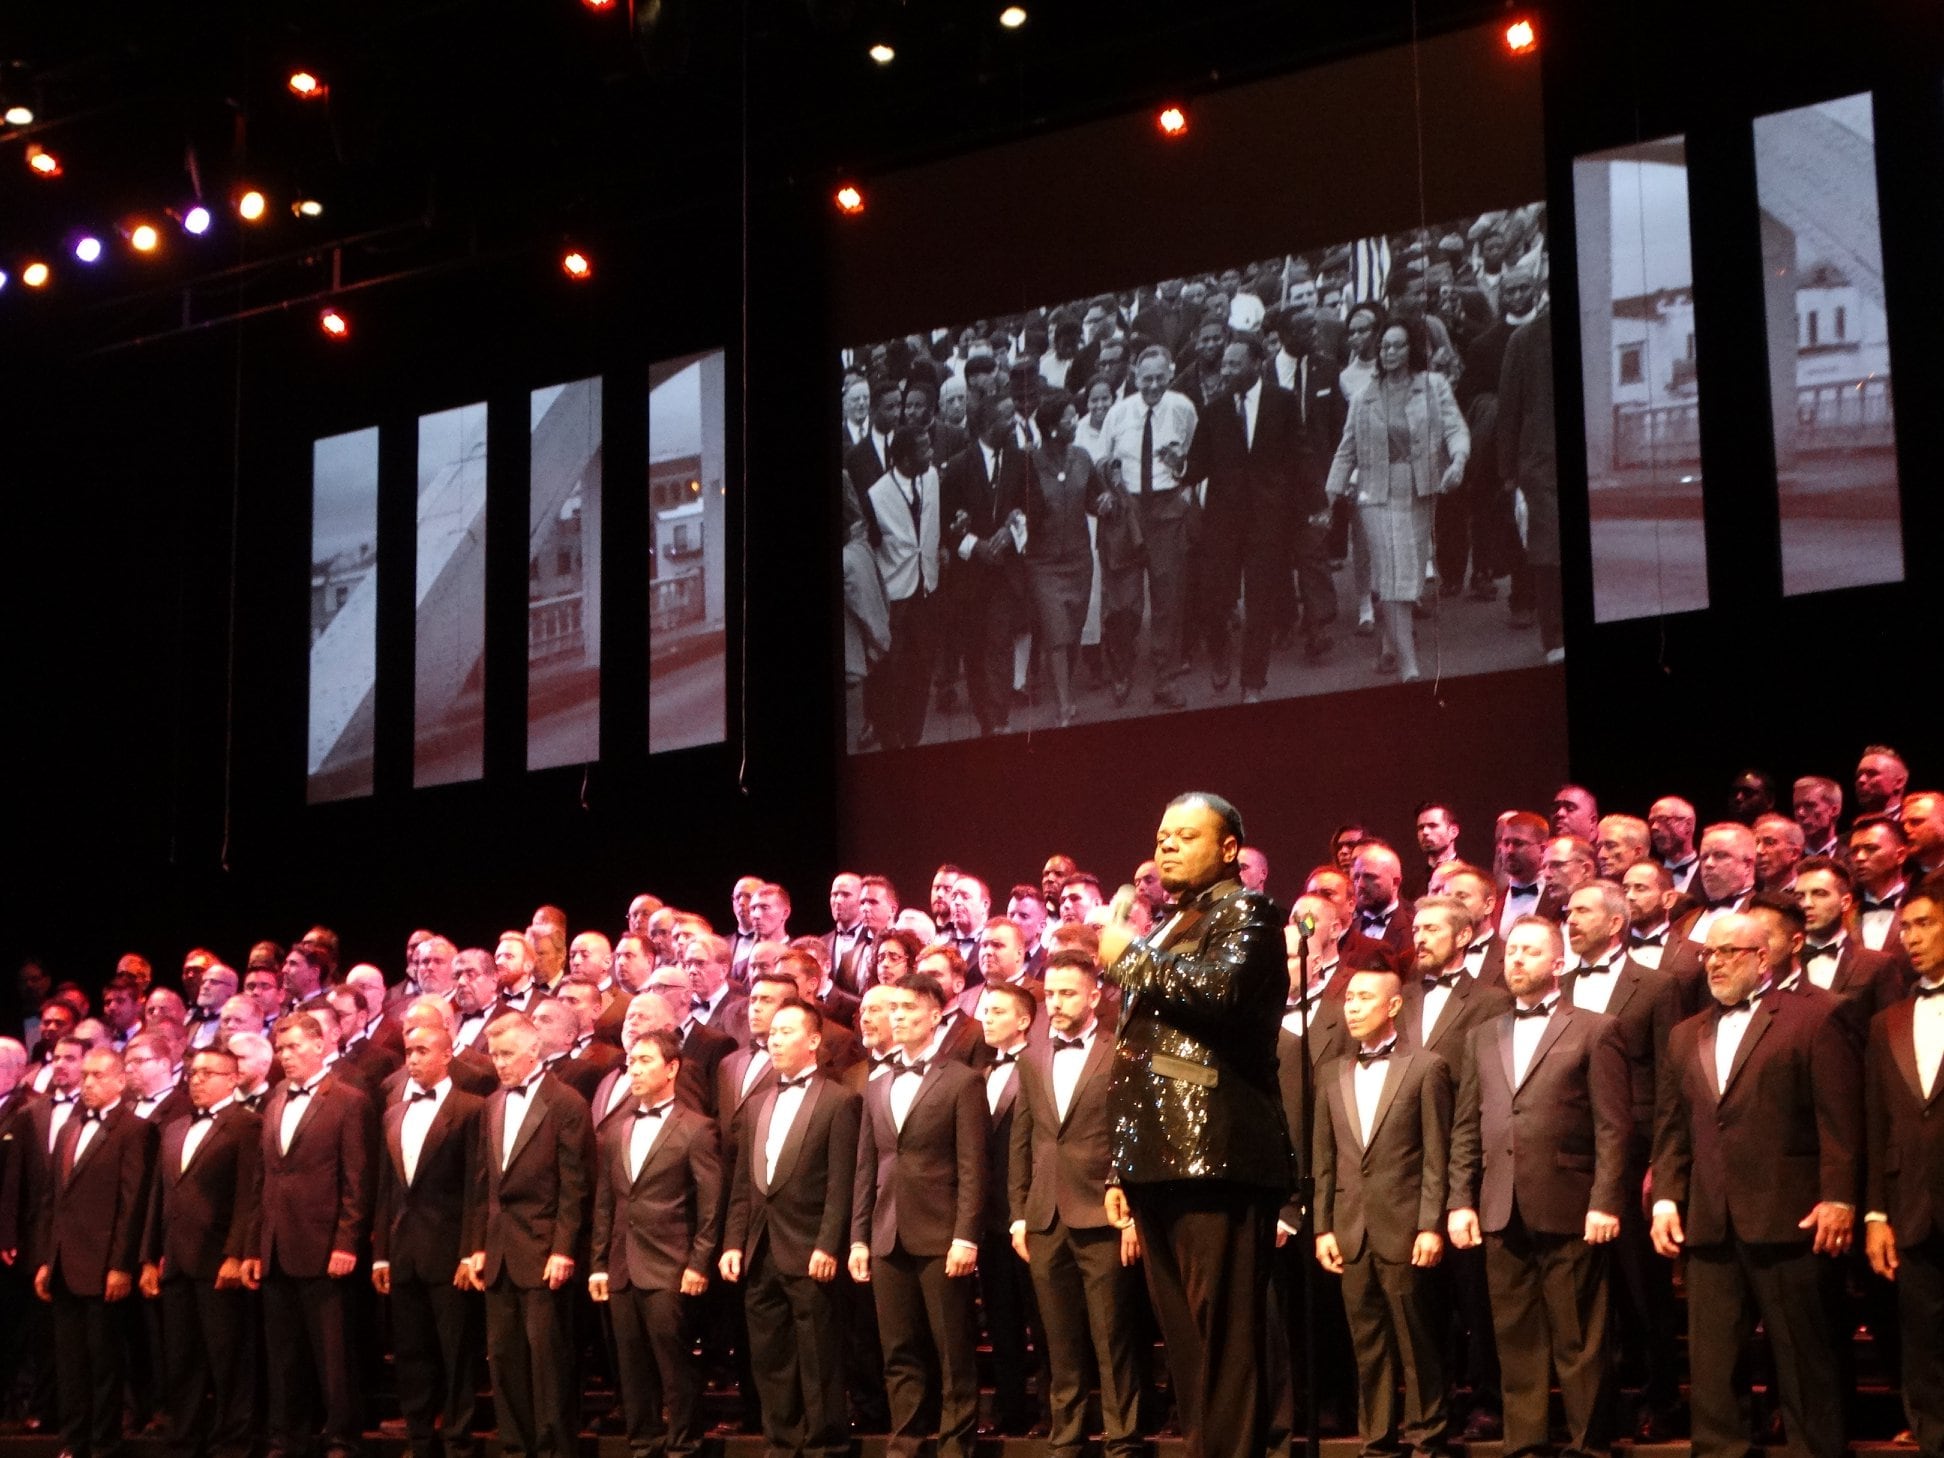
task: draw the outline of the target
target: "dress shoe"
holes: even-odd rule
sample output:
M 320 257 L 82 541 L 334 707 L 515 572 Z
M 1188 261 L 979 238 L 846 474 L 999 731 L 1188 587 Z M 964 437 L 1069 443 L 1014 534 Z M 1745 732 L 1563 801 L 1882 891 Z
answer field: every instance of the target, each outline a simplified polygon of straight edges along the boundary
M 1462 1438 L 1466 1443 L 1498 1441 L 1503 1437 L 1502 1421 L 1498 1414 L 1485 1409 L 1480 1409 L 1472 1413 L 1463 1430 Z
M 1259 704 L 1262 700 L 1261 690 L 1251 689 L 1245 689 L 1242 694 L 1242 702 L 1246 705 Z
M 1395 652 L 1388 648 L 1381 650 L 1376 659 L 1374 671 L 1381 675 L 1387 675 L 1397 671 L 1397 657 Z
M 1303 658 L 1309 662 L 1317 662 L 1327 657 L 1334 643 L 1328 634 L 1318 634 L 1307 641 L 1304 646 Z
M 1185 700 L 1180 690 L 1172 685 L 1164 685 L 1155 689 L 1153 696 L 1153 704 L 1158 708 L 1180 709 L 1185 707 Z

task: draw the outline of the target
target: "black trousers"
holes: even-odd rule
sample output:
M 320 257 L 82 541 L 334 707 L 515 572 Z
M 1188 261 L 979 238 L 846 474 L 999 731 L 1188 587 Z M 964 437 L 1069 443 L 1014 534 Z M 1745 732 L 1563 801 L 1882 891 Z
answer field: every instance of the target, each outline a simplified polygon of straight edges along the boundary
M 1622 1202 L 1620 1235 L 1614 1245 L 1613 1296 L 1623 1375 L 1637 1375 L 1643 1383 L 1643 1401 L 1655 1413 L 1665 1413 L 1678 1404 L 1680 1372 L 1677 1338 L 1677 1311 L 1673 1288 L 1673 1264 L 1652 1249 L 1649 1221 L 1636 1197 Z M 1629 1165 L 1627 1189 L 1638 1193 L 1647 1174 L 1644 1165 Z
M 1206 616 L 1205 628 L 1217 671 L 1225 679 L 1234 656 L 1233 608 L 1239 597 L 1243 604 L 1240 650 L 1240 678 L 1243 689 L 1263 689 L 1276 625 L 1276 607 L 1289 571 L 1284 502 L 1259 500 L 1235 505 L 1217 519 L 1215 512 L 1203 513 L 1202 558 L 1205 573 L 1201 598 Z
M 1566 1454 L 1603 1454 L 1609 1451 L 1611 1394 L 1608 1357 L 1609 1300 L 1607 1247 L 1588 1245 L 1581 1236 L 1530 1231 L 1516 1209 L 1506 1229 L 1485 1235 L 1486 1266 L 1502 1381 L 1505 1458 L 1545 1451 L 1549 1445 L 1549 1407 L 1552 1373 L 1556 1370 L 1567 1427 Z
M 250 1294 L 243 1290 L 216 1290 L 213 1280 L 171 1276 L 163 1281 L 159 1300 L 168 1449 L 175 1458 L 193 1458 L 199 1454 L 242 1455 L 252 1443 L 255 1396 L 254 1316 Z
M 1031 1428 L 1046 1409 L 1050 1380 L 1047 1369 L 1046 1342 L 1028 1267 L 1018 1256 L 1007 1235 L 995 1235 L 981 1241 L 977 1277 L 980 1310 L 994 1368 L 994 1395 L 999 1429 L 1007 1435 L 1021 1435 Z M 1029 1397 L 1027 1383 L 1029 1369 L 1034 1375 L 1037 1398 Z
M 1448 1381 L 1470 1387 L 1470 1411 L 1498 1415 L 1501 1404 L 1499 1363 L 1482 1246 L 1463 1250 L 1448 1246 L 1438 1271 L 1448 1297 L 1445 1365 Z
M 123 1450 L 122 1428 L 124 1372 L 121 1311 L 100 1297 L 75 1296 L 67 1287 L 60 1269 L 53 1273 L 52 1328 L 59 1423 L 63 1448 L 75 1458 L 111 1458 Z
M 693 1302 L 676 1291 L 630 1289 L 614 1292 L 610 1304 L 618 1365 L 617 1382 L 622 1399 L 631 1458 L 685 1458 L 699 1448 L 702 1436 L 699 1414 L 699 1373 L 693 1350 Z
M 543 1284 L 530 1289 L 516 1286 L 503 1273 L 485 1294 L 487 1352 L 493 1380 L 500 1451 L 504 1458 L 574 1458 L 578 1448 L 578 1386 L 575 1379 L 572 1317 L 566 1289 L 552 1290 Z
M 361 1432 L 360 1406 L 355 1390 L 351 1355 L 346 1281 L 326 1277 L 300 1278 L 273 1271 L 262 1280 L 262 1312 L 267 1335 L 268 1423 L 273 1444 L 295 1454 L 309 1450 L 320 1436 L 328 1452 L 354 1452 Z
M 883 747 L 900 748 L 916 744 L 922 739 L 929 706 L 932 667 L 935 654 L 939 595 L 924 597 L 921 589 L 911 597 L 888 603 L 891 645 L 866 682 L 866 703 Z
M 786 1273 L 775 1263 L 766 1240 L 749 1253 L 742 1277 L 756 1388 L 760 1395 L 764 1433 L 772 1455 L 802 1455 L 806 1458 L 847 1458 L 851 1444 L 845 1411 L 837 1283 L 820 1283 L 801 1273 Z
M 913 1256 L 900 1248 L 888 1256 L 873 1256 L 871 1270 L 885 1360 L 885 1379 L 891 1422 L 886 1445 L 889 1458 L 914 1458 L 929 1435 L 936 1431 L 939 1458 L 972 1458 L 977 1418 L 978 1380 L 976 1365 L 977 1332 L 972 1278 L 945 1276 L 945 1256 Z
M 437 1458 L 442 1450 L 454 1453 L 470 1452 L 477 1399 L 477 1369 L 482 1350 L 482 1319 L 479 1297 L 445 1282 L 394 1279 L 391 1287 L 390 1310 L 394 1346 L 395 1386 L 414 1458 Z
M 1275 1217 L 1281 1201 L 1275 1190 L 1225 1181 L 1205 1180 L 1132 1185 L 1126 1189 L 1142 1243 L 1148 1284 L 1166 1349 L 1187 1458 L 1261 1458 L 1268 1421 L 1268 1387 L 1260 1374 L 1267 1331 L 1268 1289 Z
M 1842 1391 L 1822 1290 L 1822 1262 L 1808 1244 L 1748 1244 L 1732 1237 L 1721 1244 L 1688 1248 L 1686 1270 L 1693 1458 L 1742 1458 L 1750 1446 L 1736 1381 L 1737 1360 L 1749 1342 L 1758 1316 L 1770 1341 L 1785 1430 L 1785 1452 L 1793 1458 L 1840 1458 L 1845 1450 Z
M 1050 1369 L 1050 1431 L 1048 1451 L 1052 1458 L 1075 1458 L 1084 1448 L 1087 1436 L 1088 1355 L 1098 1371 L 1104 1452 L 1110 1458 L 1133 1458 L 1143 1450 L 1139 1433 L 1140 1361 L 1136 1315 L 1138 1277 L 1120 1261 L 1121 1232 L 1109 1226 L 1074 1230 L 1056 1218 L 1049 1232 L 1027 1234 L 1031 1277 L 1038 1300 Z
M 1448 1434 L 1441 1324 L 1435 1285 L 1426 1270 L 1380 1258 L 1367 1245 L 1357 1259 L 1346 1262 L 1341 1282 L 1343 1306 L 1357 1369 L 1358 1419 L 1363 1454 L 1370 1458 L 1406 1451 L 1421 1455 L 1443 1454 Z
M 1899 1249 L 1900 1266 L 1895 1284 L 1902 1335 L 1902 1379 L 1905 1416 L 1922 1458 L 1944 1458 L 1944 1232 L 1934 1228 L 1925 1241 Z
M 889 1412 L 883 1378 L 883 1356 L 874 1297 L 871 1287 L 854 1282 L 841 1264 L 835 1284 L 835 1300 L 842 1313 L 841 1324 L 845 1374 L 852 1423 L 859 1432 L 874 1433 L 889 1430 Z

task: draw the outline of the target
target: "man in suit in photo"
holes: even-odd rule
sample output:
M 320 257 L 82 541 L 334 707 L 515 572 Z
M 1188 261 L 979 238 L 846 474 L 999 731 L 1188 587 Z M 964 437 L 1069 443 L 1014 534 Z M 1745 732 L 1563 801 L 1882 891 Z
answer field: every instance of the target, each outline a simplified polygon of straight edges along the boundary
M 1007 1161 L 994 1166 L 991 1177 L 1006 1176 L 1012 1252 L 1029 1266 L 1050 1370 L 1048 1451 L 1052 1458 L 1078 1458 L 1087 1441 L 1088 1352 L 1098 1373 L 1104 1452 L 1111 1458 L 1133 1458 L 1142 1448 L 1138 1424 L 1140 1373 L 1136 1314 L 1139 1298 L 1133 1269 L 1140 1257 L 1139 1235 L 1132 1224 L 1116 1229 L 1104 1209 L 1113 1135 L 1108 1100 L 1115 1040 L 1100 1020 L 1101 986 L 1097 967 L 1087 953 L 1072 948 L 1050 954 L 1045 972 L 1045 1003 L 1051 1037 L 1020 1053 Z
M 1003 385 L 996 394 L 973 400 L 969 417 L 973 442 L 943 465 L 939 481 L 944 527 L 939 546 L 947 556 L 951 624 L 945 645 L 948 670 L 963 658 L 968 697 L 983 733 L 1004 732 L 1009 719 L 1014 634 L 1023 627 L 1023 566 L 1014 534 L 1014 515 L 1023 513 L 1031 470 L 1030 454 L 1014 441 L 1015 405 L 1010 388 Z
M 638 1038 L 628 1055 L 627 1069 L 634 1106 L 627 1117 L 610 1120 L 598 1140 L 589 1290 L 594 1300 L 610 1306 L 631 1458 L 688 1458 L 700 1445 L 699 1372 L 693 1355 L 694 1303 L 708 1288 L 722 1229 L 723 1195 L 714 1121 L 679 1104 L 675 1090 L 682 1049 L 675 1029 L 657 1029 Z
M 881 479 L 891 467 L 891 450 L 893 435 L 902 422 L 903 392 L 897 381 L 881 381 L 870 387 L 870 405 L 867 431 L 845 449 L 842 459 L 843 468 L 860 490 L 868 490 L 871 484 Z
M 1760 917 L 1732 911 L 1712 920 L 1702 961 L 1713 1005 L 1674 1027 L 1658 1076 L 1656 1139 L 1652 1171 L 1654 1245 L 1669 1260 L 1685 1253 L 1694 1458 L 1738 1458 L 1749 1446 L 1736 1372 L 1758 1315 L 1772 1348 L 1787 1442 L 1812 1458 L 1836 1458 L 1844 1451 L 1843 1398 L 1824 1294 L 1823 1260 L 1844 1255 L 1851 1245 L 1864 1136 L 1859 1062 L 1824 993 L 1780 994 L 1774 972 L 1788 965 L 1786 941 L 1778 951 Z
M 1320 1106 L 1314 1129 L 1314 1256 L 1323 1269 L 1338 1276 L 1357 1369 L 1359 1429 L 1366 1453 L 1438 1454 L 1445 1450 L 1448 1424 L 1442 1356 L 1443 1334 L 1434 1291 L 1425 1273 L 1442 1259 L 1448 1156 L 1454 1093 L 1452 1077 L 1444 1059 L 1400 1041 L 1396 1019 L 1403 1009 L 1400 978 L 1389 971 L 1353 972 L 1344 993 L 1344 1016 L 1357 1051 L 1325 1064 L 1316 1089 Z
M 578 1388 L 575 1380 L 573 1326 L 568 1297 L 585 1238 L 592 1181 L 593 1138 L 588 1104 L 570 1088 L 543 1073 L 539 1031 L 523 1013 L 507 1013 L 495 1019 L 488 1031 L 489 1050 L 501 1084 L 480 1114 L 484 1197 L 471 1206 L 469 1285 L 485 1292 L 487 1351 L 493 1374 L 501 1452 L 511 1458 L 572 1458 L 578 1446 Z
M 278 1337 L 268 1348 L 268 1420 L 272 1442 L 287 1451 L 309 1449 L 320 1437 L 329 1458 L 355 1453 L 361 1427 L 347 1281 L 355 1271 L 368 1236 L 372 1205 L 373 1114 L 368 1100 L 352 1084 L 325 1071 L 326 1037 L 317 1016 L 300 1011 L 280 1018 L 273 1029 L 274 1051 L 285 1077 L 272 1087 L 262 1109 L 260 1232 L 242 1273 L 246 1288 L 262 1291 L 264 1327 Z
M 141 1285 L 143 1296 L 161 1302 L 163 1397 L 169 1448 L 178 1458 L 242 1458 L 251 1444 L 256 1384 L 255 1306 L 244 1289 L 243 1270 L 258 1217 L 263 1128 L 260 1116 L 237 1103 L 238 1061 L 227 1048 L 209 1047 L 192 1053 L 188 1077 L 190 1111 L 161 1127 L 145 1228 Z
M 469 1289 L 465 1225 L 483 1193 L 480 1122 L 486 1099 L 459 1086 L 452 1075 L 453 1052 L 448 1031 L 408 1015 L 405 1043 L 405 1089 L 383 1109 L 371 1267 L 373 1289 L 389 1298 L 396 1390 L 413 1458 L 459 1457 L 474 1450 L 471 1432 L 476 1403 L 476 1371 L 482 1346 L 480 1301 Z
M 1107 1207 L 1114 1222 L 1134 1221 L 1166 1350 L 1186 1446 L 1191 1458 L 1260 1458 L 1271 1407 L 1258 1360 L 1267 1338 L 1269 1284 L 1276 1216 L 1294 1182 L 1295 1165 L 1278 1084 L 1276 1047 L 1288 981 L 1281 917 L 1266 897 L 1242 889 L 1236 867 L 1246 836 L 1239 811 L 1219 796 L 1193 791 L 1170 802 L 1158 827 L 1155 860 L 1178 909 L 1163 926 L 1142 938 L 1129 920 L 1133 891 L 1118 895 L 1099 941 L 1105 975 L 1124 995 L 1111 1096 L 1116 1135 Z
M 1636 1437 L 1648 1440 L 1666 1436 L 1680 1395 L 1671 1268 L 1654 1254 L 1642 1200 L 1652 1148 L 1657 1070 L 1671 1028 L 1682 1016 L 1677 990 L 1669 978 L 1632 960 L 1624 950 L 1629 905 L 1623 888 L 1603 878 L 1575 891 L 1567 903 L 1566 936 L 1579 965 L 1561 980 L 1563 999 L 1577 1008 L 1609 1016 L 1617 1023 L 1627 1059 L 1631 1093 L 1631 1121 L 1619 1236 L 1612 1255 L 1617 1268 L 1617 1333 L 1622 1345 L 1622 1374 L 1630 1369 L 1642 1377 L 1643 1405 L 1635 1419 Z
M 123 1104 L 125 1077 L 121 1055 L 107 1046 L 83 1052 L 79 1112 L 61 1128 L 38 1202 L 34 1291 L 52 1309 L 53 1359 L 63 1452 L 77 1458 L 113 1458 L 122 1451 L 123 1363 L 122 1339 L 114 1308 L 135 1293 L 156 1130 Z
M 1901 1320 L 1903 1411 L 1922 1458 L 1944 1455 L 1944 1113 L 1944 919 L 1944 877 L 1934 874 L 1918 884 L 1901 909 L 1900 945 L 1917 977 L 1912 995 L 1879 1015 L 1872 1024 L 1865 1062 L 1866 1114 L 1869 1138 L 1868 1185 L 1864 1230 L 1867 1257 L 1876 1274 L 1894 1285 Z
M 795 1000 L 770 1018 L 768 1041 L 775 1079 L 761 1090 L 751 1117 L 742 1120 L 719 1270 L 726 1282 L 742 1284 L 764 1429 L 771 1454 L 799 1458 L 845 1458 L 851 1447 L 845 1418 L 843 1336 L 834 1284 L 850 1227 L 851 1200 L 856 1178 L 859 1096 L 815 1072 L 821 1015 Z
M 1565 1000 L 1558 985 L 1566 948 L 1558 925 L 1548 918 L 1528 917 L 1515 922 L 1506 936 L 1506 983 L 1515 1007 L 1471 1030 L 1452 1137 L 1449 1233 L 1454 1244 L 1468 1249 L 1483 1243 L 1501 1371 L 1505 1451 L 1510 1458 L 1541 1452 L 1548 1446 L 1551 1378 L 1556 1371 L 1566 1419 L 1568 1455 L 1600 1454 L 1611 1450 L 1607 1345 L 1609 1275 L 1606 1249 L 1620 1232 L 1632 1104 L 1625 1050 L 1616 1021 Z
M 925 1441 L 924 1420 L 935 1409 L 940 1458 L 971 1458 L 977 1417 L 976 1326 L 972 1283 L 985 1211 L 987 1112 L 982 1077 L 967 1066 L 939 1056 L 937 1046 L 946 995 L 934 980 L 914 972 L 895 983 L 890 1016 L 902 1059 L 894 1075 L 866 1087 L 861 1113 L 848 1266 L 853 1280 L 872 1284 L 876 1298 L 891 1419 L 886 1451 L 894 1458 L 913 1458 Z

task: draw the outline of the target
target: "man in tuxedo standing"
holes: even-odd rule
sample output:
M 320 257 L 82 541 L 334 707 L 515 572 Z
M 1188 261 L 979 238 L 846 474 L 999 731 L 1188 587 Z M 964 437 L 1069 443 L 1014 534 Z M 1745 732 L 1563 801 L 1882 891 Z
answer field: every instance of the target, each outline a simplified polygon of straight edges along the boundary
M 1674 1027 L 1658 1077 L 1652 1228 L 1655 1249 L 1671 1260 L 1685 1251 L 1693 1450 L 1695 1458 L 1739 1458 L 1748 1445 L 1736 1368 L 1758 1316 L 1773 1350 L 1786 1438 L 1792 1449 L 1815 1458 L 1837 1458 L 1844 1452 L 1843 1397 L 1823 1289 L 1823 1258 L 1840 1257 L 1850 1248 L 1863 1150 L 1861 1079 L 1856 1052 L 1832 1015 L 1828 994 L 1786 995 L 1775 990 L 1768 935 L 1760 917 L 1732 911 L 1713 920 L 1702 960 L 1713 1005 Z
M 243 1287 L 242 1272 L 259 1212 L 262 1118 L 235 1101 L 239 1062 L 226 1048 L 210 1047 L 191 1055 L 187 1095 L 192 1111 L 162 1126 L 143 1242 L 142 1295 L 161 1302 L 163 1389 L 169 1449 L 174 1458 L 242 1458 L 251 1444 L 256 1372 L 254 1307 Z
M 1401 896 L 1402 864 L 1395 851 L 1383 841 L 1368 839 L 1357 846 L 1350 873 L 1355 892 L 1357 927 L 1363 935 L 1401 952 L 1412 945 L 1413 903 Z
M 1019 1058 L 1007 1172 L 1011 1245 L 1032 1272 L 1050 1368 L 1049 1458 L 1079 1458 L 1087 1436 L 1087 1356 L 1090 1348 L 1099 1377 L 1104 1452 L 1108 1458 L 1132 1458 L 1142 1450 L 1138 1428 L 1139 1368 L 1132 1269 L 1140 1257 L 1139 1235 L 1132 1225 L 1116 1230 L 1104 1209 L 1112 1133 L 1108 1102 L 1114 1038 L 1099 1020 L 1101 989 L 1097 966 L 1082 950 L 1061 950 L 1049 956 L 1045 974 L 1045 1004 L 1051 1035 L 1045 1044 L 1029 1045 Z
M 1854 878 L 1849 868 L 1840 861 L 1815 856 L 1798 863 L 1793 893 L 1803 910 L 1805 938 L 1800 957 L 1807 980 L 1856 1006 L 1861 1025 L 1902 1000 L 1905 992 L 1904 977 L 1890 951 L 1872 952 L 1848 931 L 1854 905 Z
M 153 1157 L 155 1129 L 123 1104 L 125 1077 L 121 1055 L 108 1046 L 86 1049 L 81 1064 L 80 1111 L 61 1128 L 39 1200 L 35 1292 L 52 1307 L 53 1351 L 63 1452 L 75 1458 L 113 1458 L 122 1451 L 123 1353 L 114 1307 L 134 1293 Z
M 1366 1453 L 1441 1454 L 1446 1448 L 1447 1426 L 1441 1322 L 1427 1271 L 1442 1259 L 1454 1083 L 1444 1059 L 1400 1041 L 1396 1020 L 1403 1008 L 1399 977 L 1383 970 L 1353 972 L 1344 995 L 1344 1017 L 1357 1051 L 1326 1064 L 1317 1083 L 1321 1106 L 1314 1128 L 1315 1258 L 1324 1269 L 1339 1276 L 1357 1366 L 1359 1429 Z
M 627 1071 L 634 1103 L 628 1117 L 610 1120 L 598 1142 L 589 1289 L 594 1301 L 610 1305 L 630 1458 L 687 1458 L 700 1446 L 699 1373 L 693 1354 L 694 1303 L 708 1288 L 722 1228 L 721 1170 L 713 1121 L 676 1101 L 675 1088 L 681 1057 L 679 1035 L 672 1029 L 658 1029 L 638 1038 L 628 1056 Z
M 262 1310 L 266 1330 L 278 1338 L 269 1348 L 268 1420 L 272 1443 L 288 1452 L 308 1450 L 320 1436 L 329 1458 L 355 1453 L 361 1424 L 347 1286 L 368 1236 L 372 1205 L 373 1115 L 364 1094 L 325 1069 L 326 1038 L 317 1016 L 301 1011 L 280 1017 L 273 1029 L 275 1053 L 284 1075 L 263 1104 L 259 1238 L 242 1271 L 246 1288 L 263 1291 Z
M 1563 999 L 1558 985 L 1566 947 L 1555 922 L 1530 916 L 1514 923 L 1506 938 L 1506 984 L 1516 1001 L 1512 1010 L 1472 1029 L 1452 1136 L 1449 1232 L 1454 1244 L 1470 1249 L 1483 1241 L 1502 1382 L 1505 1453 L 1514 1458 L 1546 1450 L 1551 1374 L 1557 1372 L 1567 1426 L 1566 1455 L 1601 1455 L 1611 1450 L 1607 1349 L 1609 1272 L 1606 1247 L 1619 1235 L 1631 1121 L 1631 1091 L 1624 1047 L 1616 1021 Z
M 834 1284 L 849 1227 L 857 1165 L 858 1095 L 815 1073 L 821 1015 L 796 1000 L 777 1010 L 769 1023 L 768 1046 L 777 1079 L 760 1093 L 751 1117 L 741 1123 L 720 1267 L 724 1281 L 743 1286 L 765 1437 L 772 1455 L 794 1458 L 845 1458 L 851 1447 L 845 1420 L 843 1338 Z
M 979 1306 L 994 1367 L 994 1395 L 1000 1432 L 1009 1436 L 1025 1435 L 1035 1424 L 1035 1406 L 1044 1410 L 1049 1384 L 1045 1365 L 1046 1343 L 1029 1276 L 1012 1248 L 1006 1175 L 1021 1083 L 1021 1063 L 1032 1033 L 1034 1044 L 1045 1042 L 1044 1030 L 1037 1027 L 1035 992 L 1004 977 L 993 977 L 999 966 L 988 959 L 988 980 L 979 993 L 979 1009 L 987 1055 L 981 1070 L 988 1113 L 984 1215 L 978 1257 Z M 1017 966 L 1019 932 L 1011 922 L 994 918 L 982 933 L 982 949 L 993 928 L 1001 928 L 1009 959 Z M 1037 1405 L 1027 1397 L 1028 1364 L 1037 1373 Z
M 405 1084 L 399 1097 L 383 1110 L 371 1276 L 374 1290 L 390 1299 L 396 1390 L 413 1458 L 459 1458 L 473 1451 L 471 1431 L 476 1404 L 476 1370 L 482 1343 L 478 1296 L 471 1294 L 464 1226 L 483 1192 L 479 1129 L 485 1098 L 458 1087 L 451 1075 L 453 1049 L 447 1029 L 413 1018 L 405 1034 Z
M 1110 1096 L 1115 1132 L 1107 1208 L 1116 1226 L 1134 1221 L 1167 1354 L 1189 1458 L 1260 1458 L 1270 1415 L 1269 1388 L 1261 1373 L 1276 1215 L 1294 1182 L 1295 1167 L 1278 1080 L 1276 1047 L 1288 984 L 1283 930 L 1274 904 L 1240 886 L 1236 867 L 1246 836 L 1239 811 L 1219 795 L 1191 791 L 1168 804 L 1157 832 L 1155 862 L 1179 909 L 1159 928 L 1142 938 L 1129 920 L 1133 890 L 1117 895 L 1099 944 L 1105 975 L 1125 996 Z
M 1873 1271 L 1896 1287 L 1902 1338 L 1902 1385 L 1906 1419 L 1923 1458 L 1944 1456 L 1944 1118 L 1939 1112 L 1944 1105 L 1944 876 L 1933 874 L 1915 888 L 1902 909 L 1900 944 L 1917 976 L 1912 996 L 1892 1006 L 1873 1021 L 1866 1057 L 1866 1105 L 1870 1147 L 1864 1245 Z
M 940 1458 L 970 1458 L 975 1436 L 978 1391 L 973 1282 L 984 1215 L 988 1114 L 981 1075 L 965 1064 L 939 1057 L 932 1044 L 945 1008 L 945 992 L 930 978 L 913 972 L 897 982 L 890 1017 L 902 1057 L 895 1075 L 866 1086 L 861 1112 L 848 1265 L 852 1279 L 874 1287 L 892 1424 L 886 1447 L 892 1458 L 913 1458 L 924 1442 L 924 1421 L 935 1403 Z
M 468 1285 L 485 1292 L 487 1351 L 493 1375 L 501 1452 L 511 1458 L 573 1458 L 578 1446 L 578 1389 L 575 1382 L 573 1326 L 567 1289 L 574 1276 L 587 1222 L 593 1144 L 589 1106 L 578 1094 L 542 1071 L 538 1030 L 524 1014 L 508 1013 L 493 1020 L 487 1042 L 501 1084 L 480 1114 L 484 1196 L 472 1204 Z

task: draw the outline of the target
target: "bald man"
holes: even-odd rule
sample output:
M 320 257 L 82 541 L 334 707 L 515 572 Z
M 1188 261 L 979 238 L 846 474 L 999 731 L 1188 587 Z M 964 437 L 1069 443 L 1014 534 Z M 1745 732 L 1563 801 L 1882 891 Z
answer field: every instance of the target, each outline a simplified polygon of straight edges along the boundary
M 1373 839 L 1360 842 L 1353 857 L 1349 874 L 1354 889 L 1356 909 L 1355 927 L 1365 936 L 1382 943 L 1401 955 L 1412 947 L 1413 902 L 1401 897 L 1402 863 L 1396 852 L 1386 843 Z

